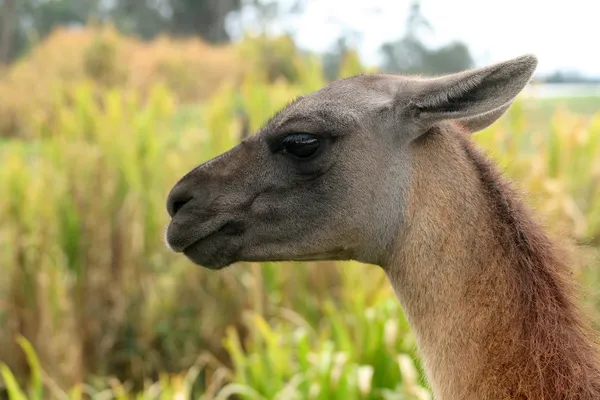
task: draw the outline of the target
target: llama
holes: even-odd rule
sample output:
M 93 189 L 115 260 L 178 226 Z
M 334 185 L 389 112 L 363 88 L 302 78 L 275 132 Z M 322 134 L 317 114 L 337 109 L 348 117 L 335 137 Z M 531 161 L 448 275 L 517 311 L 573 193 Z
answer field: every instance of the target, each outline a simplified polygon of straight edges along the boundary
M 600 366 L 596 336 L 577 305 L 568 254 L 542 229 L 518 194 L 485 155 L 472 142 L 470 135 L 487 127 L 500 118 L 531 79 L 539 61 L 529 54 L 503 62 L 438 77 L 400 76 L 382 74 L 360 75 L 335 81 L 315 92 L 299 98 L 277 113 L 259 132 L 217 157 L 193 169 L 178 181 L 169 194 L 166 207 L 172 219 L 164 237 L 170 249 L 209 269 L 221 269 L 235 262 L 353 260 L 382 267 L 415 333 L 424 368 L 437 400 L 530 399 L 600 399 Z

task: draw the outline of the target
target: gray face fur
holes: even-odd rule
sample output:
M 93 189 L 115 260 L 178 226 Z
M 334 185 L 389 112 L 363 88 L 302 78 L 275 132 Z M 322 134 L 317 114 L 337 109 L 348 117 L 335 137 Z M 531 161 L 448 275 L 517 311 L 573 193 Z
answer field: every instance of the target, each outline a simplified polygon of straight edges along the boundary
M 183 253 L 194 262 L 207 268 L 218 269 L 239 261 L 345 260 L 352 259 L 373 264 L 384 264 L 403 225 L 403 203 L 411 182 L 411 142 L 444 120 L 458 120 L 472 132 L 486 128 L 503 114 L 530 79 L 538 61 L 530 54 L 506 62 L 442 77 L 426 78 L 385 75 L 362 75 L 335 81 L 320 90 L 298 99 L 276 115 L 258 132 L 230 150 L 190 171 L 173 188 L 168 196 L 167 209 L 172 218 L 166 233 L 166 242 L 172 250 Z

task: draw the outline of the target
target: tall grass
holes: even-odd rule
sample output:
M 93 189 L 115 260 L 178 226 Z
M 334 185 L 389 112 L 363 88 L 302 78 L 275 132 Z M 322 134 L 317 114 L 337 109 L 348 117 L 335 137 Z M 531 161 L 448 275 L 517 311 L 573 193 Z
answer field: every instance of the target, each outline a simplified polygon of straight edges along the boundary
M 15 142 L 4 145 L 1 155 L 0 192 L 8 194 L 0 199 L 0 213 L 3 223 L 0 229 L 1 263 L 4 275 L 0 296 L 3 325 L 0 354 L 16 372 L 25 368 L 13 341 L 14 335 L 19 332 L 32 341 L 43 362 L 50 366 L 60 382 L 78 381 L 91 374 L 114 374 L 138 379 L 191 364 L 197 356 L 194 349 L 221 347 L 209 338 L 235 319 L 236 309 L 242 307 L 231 294 L 242 290 L 240 281 L 231 276 L 214 281 L 167 252 L 162 241 L 165 222 L 164 199 L 170 186 L 183 170 L 192 166 L 207 137 L 200 132 L 183 132 L 178 136 L 170 133 L 174 109 L 173 97 L 159 85 L 144 102 L 133 93 L 114 90 L 98 93 L 93 86 L 83 84 L 70 89 L 56 99 L 55 120 L 38 126 L 39 137 L 32 143 Z M 194 286 L 211 302 L 197 302 Z M 203 319 L 213 321 L 203 329 L 196 324 Z M 222 314 L 229 303 L 232 315 Z M 221 297 L 222 304 L 213 303 Z
M 526 105 L 523 100 L 516 103 L 502 121 L 474 137 L 488 152 L 527 193 L 529 201 L 557 232 L 570 236 L 581 244 L 600 246 L 600 99 L 598 103 L 598 112 L 589 116 L 575 114 L 559 106 L 550 117 L 546 124 L 540 126 L 540 121 L 532 124 L 525 113 Z
M 56 89 L 43 114 L 31 119 L 31 139 L 6 141 L 0 145 L 0 272 L 0 355 L 2 380 L 11 398 L 60 398 L 172 398 L 178 396 L 223 400 L 233 393 L 248 399 L 423 399 L 429 396 L 410 330 L 381 269 L 356 263 L 246 263 L 214 274 L 168 252 L 162 240 L 167 218 L 164 204 L 169 188 L 189 169 L 237 144 L 242 133 L 258 129 L 273 112 L 296 96 L 326 84 L 318 60 L 305 60 L 295 71 L 293 83 L 250 73 L 238 84 L 224 85 L 205 103 L 181 108 L 174 93 L 164 85 L 155 85 L 146 96 L 127 88 L 111 88 L 86 80 Z M 529 200 L 553 227 L 587 246 L 600 245 L 600 114 L 585 117 L 558 110 L 547 125 L 531 124 L 521 100 L 497 123 L 475 138 L 531 196 Z M 598 263 L 592 256 L 582 267 L 581 280 L 589 286 L 599 288 Z M 342 66 L 342 77 L 362 71 L 361 66 L 350 56 Z M 590 303 L 598 307 L 600 297 L 589 296 Z

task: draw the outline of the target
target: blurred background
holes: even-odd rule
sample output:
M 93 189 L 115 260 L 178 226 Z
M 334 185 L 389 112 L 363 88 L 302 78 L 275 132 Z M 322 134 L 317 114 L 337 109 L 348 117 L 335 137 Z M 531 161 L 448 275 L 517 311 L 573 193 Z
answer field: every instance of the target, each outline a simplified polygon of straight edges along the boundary
M 548 2 L 452 0 L 375 0 L 368 2 L 295 0 L 1 0 L 0 11 L 0 398 L 21 399 L 171 399 L 429 399 L 430 395 L 406 320 L 385 276 L 378 268 L 356 263 L 246 263 L 214 274 L 170 253 L 162 241 L 167 219 L 165 200 L 170 187 L 188 170 L 226 150 L 257 130 L 276 110 L 297 96 L 320 88 L 332 79 L 373 71 L 432 75 L 454 72 L 531 52 L 541 59 L 535 78 L 504 117 L 474 138 L 529 195 L 527 199 L 553 232 L 566 236 L 579 249 L 575 275 L 583 287 L 582 301 L 600 324 L 600 67 L 595 30 L 600 4 L 582 0 Z

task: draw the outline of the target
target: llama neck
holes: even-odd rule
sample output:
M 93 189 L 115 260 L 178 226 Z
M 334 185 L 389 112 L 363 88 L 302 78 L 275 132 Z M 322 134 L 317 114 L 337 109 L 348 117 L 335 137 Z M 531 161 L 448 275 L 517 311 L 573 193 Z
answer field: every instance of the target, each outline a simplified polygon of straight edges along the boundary
M 524 206 L 511 192 L 492 167 L 460 133 L 439 130 L 414 143 L 414 171 L 412 191 L 408 196 L 404 233 L 398 238 L 397 250 L 384 267 L 417 337 L 424 364 L 437 399 L 600 399 L 600 369 L 595 345 L 591 340 L 574 304 L 567 265 L 552 243 L 530 218 Z

